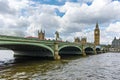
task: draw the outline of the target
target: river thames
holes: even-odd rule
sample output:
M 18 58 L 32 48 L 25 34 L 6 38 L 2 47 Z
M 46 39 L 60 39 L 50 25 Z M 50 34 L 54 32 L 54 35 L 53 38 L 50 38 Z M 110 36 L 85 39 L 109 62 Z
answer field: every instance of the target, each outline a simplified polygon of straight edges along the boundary
M 0 80 L 120 80 L 120 53 L 106 53 L 94 55 L 90 55 L 85 57 L 81 57 L 77 55 L 77 56 L 67 56 L 60 60 L 42 59 L 15 59 L 13 56 L 14 52 L 9 50 L 0 50 Z

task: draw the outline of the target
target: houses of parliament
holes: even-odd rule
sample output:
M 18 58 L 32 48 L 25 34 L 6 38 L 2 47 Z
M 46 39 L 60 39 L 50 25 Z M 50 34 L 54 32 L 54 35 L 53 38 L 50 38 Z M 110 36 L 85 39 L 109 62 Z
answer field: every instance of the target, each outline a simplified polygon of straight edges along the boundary
M 96 46 L 100 44 L 100 31 L 98 23 L 97 22 L 94 30 L 94 43 Z M 79 37 L 75 37 L 77 38 L 74 38 L 74 42 L 77 43 L 86 44 L 87 42 L 87 38 L 85 37 L 80 40 Z M 38 39 L 41 40 L 46 40 L 45 37 L 45 31 L 41 31 L 43 30 L 39 31 L 38 32 Z M 56 30 L 55 35 L 56 33 L 56 38 L 54 39 L 58 40 L 61 40 L 59 36 L 59 34 Z
M 100 45 L 100 31 L 98 23 L 96 23 L 96 26 L 94 30 L 94 44 L 97 45 L 95 46 Z M 83 37 L 80 41 L 79 37 L 76 37 L 74 40 L 74 42 L 83 44 L 83 45 L 87 43 L 87 38 L 85 37 Z

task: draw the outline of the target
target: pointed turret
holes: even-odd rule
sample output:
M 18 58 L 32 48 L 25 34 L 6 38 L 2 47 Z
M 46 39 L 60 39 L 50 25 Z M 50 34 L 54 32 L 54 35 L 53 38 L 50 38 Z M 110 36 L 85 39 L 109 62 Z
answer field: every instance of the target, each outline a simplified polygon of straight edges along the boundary
M 96 25 L 96 29 L 99 29 L 99 26 L 97 21 Z
M 41 40 L 45 40 L 45 30 L 43 34 L 42 28 L 40 32 L 38 29 L 38 38 Z

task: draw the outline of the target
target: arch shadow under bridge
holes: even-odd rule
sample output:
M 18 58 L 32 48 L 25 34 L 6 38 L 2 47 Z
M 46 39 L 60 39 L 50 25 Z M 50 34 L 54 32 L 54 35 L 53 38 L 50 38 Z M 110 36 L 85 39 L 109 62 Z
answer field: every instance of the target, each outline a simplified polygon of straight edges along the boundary
M 54 53 L 53 49 L 48 46 L 41 44 L 39 44 L 35 43 L 37 44 L 33 43 L 35 44 L 31 43 L 25 43 L 11 42 L 10 43 L 8 42 L 4 43 L 3 44 L 1 43 L 0 42 L 0 47 L 2 47 L 10 49 L 14 51 L 14 55 L 17 56 L 30 56 L 35 57 L 33 56 L 38 57 L 54 57 Z
M 82 54 L 82 51 L 80 47 L 79 46 L 69 45 L 66 45 L 59 47 L 59 48 L 58 52 L 59 50 L 59 55 L 69 55 L 67 54 L 72 55 L 78 55 Z

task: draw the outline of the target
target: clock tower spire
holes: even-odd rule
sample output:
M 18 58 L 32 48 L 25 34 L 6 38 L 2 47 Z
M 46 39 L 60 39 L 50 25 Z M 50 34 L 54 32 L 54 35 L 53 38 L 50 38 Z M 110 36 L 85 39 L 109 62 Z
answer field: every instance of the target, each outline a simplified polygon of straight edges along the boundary
M 94 43 L 96 46 L 100 44 L 100 32 L 98 23 L 96 23 L 96 26 L 94 32 Z

